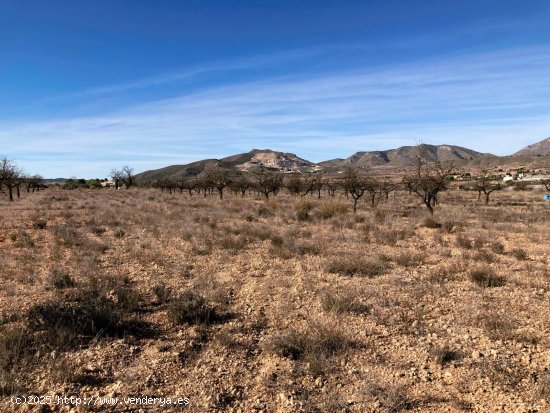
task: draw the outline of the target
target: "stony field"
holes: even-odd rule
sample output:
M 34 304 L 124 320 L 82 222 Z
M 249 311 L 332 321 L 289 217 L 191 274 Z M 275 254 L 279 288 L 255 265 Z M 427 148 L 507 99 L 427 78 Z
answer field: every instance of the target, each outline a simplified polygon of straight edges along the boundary
M 268 201 L 256 195 L 208 195 L 169 194 L 147 189 L 113 190 L 46 190 L 9 203 L 2 194 L 0 205 L 0 411 L 47 411 L 332 412 L 550 412 L 550 205 L 538 191 L 495 191 L 488 206 L 477 200 L 477 193 L 452 190 L 442 193 L 433 218 L 413 195 L 398 191 L 374 210 L 363 200 L 354 215 L 351 201 L 340 194 L 302 197 L 281 193 Z M 124 402 L 124 397 L 188 398 L 188 406 L 138 405 Z M 96 406 L 56 404 L 55 395 L 107 402 Z M 13 395 L 55 398 L 43 405 L 13 404 Z

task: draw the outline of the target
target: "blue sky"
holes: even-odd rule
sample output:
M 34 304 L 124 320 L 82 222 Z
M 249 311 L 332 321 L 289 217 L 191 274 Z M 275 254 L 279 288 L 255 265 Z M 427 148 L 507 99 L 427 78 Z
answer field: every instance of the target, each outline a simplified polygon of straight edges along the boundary
M 211 157 L 221 157 L 258 148 L 290 151 L 314 162 L 349 155 L 357 151 L 386 149 L 419 143 L 454 144 L 504 156 L 550 135 L 550 1 L 419 0 L 415 1 L 177 1 L 100 0 L 42 1 L 0 0 L 0 152 L 17 161 L 28 173 L 40 173 L 47 177 L 106 177 L 112 168 L 128 164 L 139 171 Z

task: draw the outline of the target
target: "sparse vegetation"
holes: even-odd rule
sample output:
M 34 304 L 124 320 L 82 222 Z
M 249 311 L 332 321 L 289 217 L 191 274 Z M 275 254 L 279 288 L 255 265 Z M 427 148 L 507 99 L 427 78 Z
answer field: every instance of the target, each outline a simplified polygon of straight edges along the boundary
M 471 270 L 469 274 L 471 280 L 481 287 L 487 288 L 494 287 L 500 287 L 504 285 L 507 279 L 504 276 L 495 274 L 493 270 L 489 268 L 483 267 L 478 267 Z
M 368 187 L 352 213 L 353 196 L 343 189 L 343 176 L 332 181 L 328 176 L 287 175 L 282 185 L 266 196 L 259 188 L 254 173 L 230 176 L 221 201 L 218 188 L 192 176 L 149 189 L 134 181 L 132 190 L 65 190 L 61 188 L 25 193 L 11 205 L 8 196 L 1 199 L 0 262 L 0 395 L 36 392 L 61 388 L 87 389 L 89 393 L 116 391 L 137 393 L 141 385 L 163 394 L 174 382 L 203 409 L 263 411 L 442 411 L 449 407 L 492 410 L 493 404 L 470 395 L 481 392 L 489 398 L 512 397 L 535 411 L 546 391 L 542 359 L 547 346 L 543 324 L 547 317 L 546 295 L 550 289 L 544 241 L 550 220 L 546 206 L 535 191 L 501 191 L 492 193 L 490 207 L 480 207 L 474 190 L 457 190 L 458 183 L 445 181 L 449 190 L 439 192 L 434 216 L 418 209 L 418 196 L 399 185 L 387 198 L 383 190 L 386 180 L 378 177 L 374 204 Z M 458 389 L 456 396 L 436 397 L 446 388 Z M 361 378 L 365 371 L 376 383 Z M 369 178 L 369 171 L 361 171 L 360 178 Z
M 270 345 L 273 351 L 281 357 L 297 361 L 303 361 L 314 367 L 313 375 L 318 375 L 323 373 L 326 366 L 326 359 L 340 354 L 349 349 L 352 343 L 340 329 L 334 325 L 330 325 L 314 323 L 309 326 L 305 331 L 300 331 L 292 328 L 280 334 L 273 338 Z
M 48 283 L 52 286 L 57 289 L 62 289 L 71 287 L 75 286 L 75 282 L 71 276 L 61 268 L 55 267 L 50 272 L 48 278 Z
M 385 262 L 378 258 L 349 257 L 333 258 L 327 266 L 327 270 L 331 273 L 347 276 L 374 277 L 384 274 L 388 269 L 388 263 Z
M 187 323 L 190 324 L 208 324 L 213 322 L 217 319 L 216 309 L 210 305 L 204 297 L 195 291 L 189 290 L 184 293 L 170 303 L 168 310 L 168 319 L 174 323 L 179 324 Z

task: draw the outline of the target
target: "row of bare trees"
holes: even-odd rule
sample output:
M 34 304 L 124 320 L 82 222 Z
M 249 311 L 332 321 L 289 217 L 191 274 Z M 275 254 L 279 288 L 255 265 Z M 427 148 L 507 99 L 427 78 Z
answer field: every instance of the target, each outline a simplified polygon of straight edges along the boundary
M 43 184 L 43 178 L 39 175 L 30 176 L 25 174 L 21 168 L 13 161 L 4 156 L 0 157 L 0 192 L 6 191 L 10 202 L 14 202 L 14 190 L 18 199 L 21 195 L 21 187 L 25 188 L 27 192 L 33 192 L 42 188 Z
M 232 174 L 228 171 L 218 167 L 207 169 L 198 175 L 177 180 L 171 179 L 162 179 L 155 182 L 153 186 L 170 193 L 178 191 L 181 193 L 186 192 L 190 195 L 194 193 L 201 193 L 205 196 L 216 191 L 223 200 L 224 189 L 228 189 L 233 193 L 245 196 L 247 192 L 257 192 L 267 199 L 274 194 L 285 188 L 292 194 L 299 196 L 314 195 L 320 198 L 322 191 L 326 191 L 330 196 L 334 196 L 337 190 L 342 189 L 347 196 L 351 195 L 354 199 L 354 210 L 357 202 L 364 194 L 368 192 L 371 205 L 375 206 L 382 200 L 387 200 L 390 193 L 396 189 L 398 185 L 390 181 L 360 175 L 356 170 L 352 169 L 347 170 L 343 177 L 333 178 L 319 174 L 301 175 L 292 175 L 285 177 L 282 173 L 267 169 L 262 169 L 258 171 L 247 173 Z
M 162 190 L 194 193 L 208 194 L 216 192 L 223 198 L 224 190 L 228 189 L 232 192 L 244 196 L 248 192 L 255 192 L 267 198 L 284 188 L 294 195 L 299 196 L 314 195 L 320 198 L 323 190 L 332 197 L 340 189 L 346 197 L 351 197 L 353 201 L 353 211 L 356 212 L 358 203 L 364 197 L 373 208 L 381 202 L 387 202 L 391 193 L 400 188 L 418 197 L 432 215 L 438 202 L 439 194 L 447 189 L 456 171 L 453 162 L 432 162 L 419 151 L 415 167 L 399 179 L 381 178 L 367 175 L 365 171 L 349 168 L 342 173 L 333 176 L 317 173 L 284 175 L 277 171 L 264 168 L 256 172 L 232 174 L 227 170 L 217 166 L 208 168 L 196 176 L 179 180 L 162 179 L 153 184 Z M 492 193 L 502 189 L 499 180 L 484 173 L 476 179 L 469 188 L 479 193 L 479 201 L 484 194 L 485 204 L 488 204 Z M 550 182 L 542 182 L 550 191 Z
M 152 186 L 171 193 L 179 190 L 180 193 L 187 192 L 192 196 L 194 192 L 199 194 L 201 193 L 205 196 L 210 193 L 217 192 L 221 200 L 223 198 L 224 190 L 228 188 L 231 192 L 245 196 L 247 192 L 254 191 L 261 194 L 267 199 L 284 187 L 284 180 L 282 174 L 265 169 L 245 175 L 246 174 L 232 174 L 228 171 L 220 167 L 206 168 L 202 173 L 196 176 L 179 180 L 169 179 L 162 179 L 155 182 Z
M 111 170 L 110 176 L 114 183 L 116 189 L 119 189 L 123 185 L 128 189 L 135 184 L 135 180 L 134 169 L 128 166 L 124 166 L 121 170 L 115 169 Z

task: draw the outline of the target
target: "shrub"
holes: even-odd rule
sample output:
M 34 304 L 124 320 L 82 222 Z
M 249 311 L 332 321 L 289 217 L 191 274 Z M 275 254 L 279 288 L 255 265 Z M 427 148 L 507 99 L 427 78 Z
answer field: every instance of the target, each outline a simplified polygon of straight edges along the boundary
M 268 208 L 264 206 L 260 206 L 257 211 L 258 216 L 263 217 L 268 217 L 273 215 L 273 213 Z
M 297 235 L 287 234 L 284 238 L 280 236 L 271 236 L 271 246 L 269 250 L 271 255 L 285 259 L 289 259 L 295 256 L 312 255 L 316 255 L 320 253 L 320 248 L 318 243 L 313 241 L 297 240 L 296 238 L 300 236 L 307 236 L 307 232 L 306 234 Z
M 81 245 L 81 241 L 75 229 L 71 227 L 63 226 L 58 226 L 53 229 L 54 235 L 58 243 L 68 247 L 77 246 Z
M 385 222 L 386 214 L 383 210 L 379 209 L 376 209 L 374 215 L 375 221 L 381 224 Z
M 485 238 L 481 236 L 477 236 L 474 240 L 473 243 L 473 247 L 478 250 L 484 247 L 486 243 L 486 242 Z
M 334 325 L 320 324 L 313 324 L 304 331 L 301 332 L 293 328 L 286 331 L 275 337 L 271 343 L 272 350 L 278 355 L 282 357 L 294 360 L 303 360 L 314 359 L 318 357 L 330 357 L 338 354 L 350 347 L 351 343 L 340 329 Z
M 61 269 L 55 266 L 50 272 L 48 276 L 48 283 L 57 289 L 61 289 L 73 287 L 76 285 L 72 277 L 68 273 Z
M 436 268 L 431 271 L 434 271 L 430 274 L 429 279 L 432 282 L 438 284 L 442 284 L 452 279 L 454 275 L 462 271 L 461 266 L 455 263 L 449 266 L 441 266 Z
M 213 322 L 218 318 L 215 309 L 206 300 L 203 296 L 192 290 L 188 290 L 171 303 L 168 309 L 168 317 L 170 321 L 176 324 L 182 324 L 186 323 L 191 324 L 209 324 Z
M 456 238 L 456 243 L 460 248 L 467 249 L 472 249 L 473 245 L 472 246 L 472 242 L 473 241 L 459 233 Z
M 278 235 L 275 235 L 271 237 L 271 244 L 275 247 L 282 247 L 284 244 L 284 238 Z
M 296 217 L 298 221 L 308 221 L 310 217 L 309 212 L 305 210 L 298 210 L 296 214 Z
M 505 276 L 496 275 L 493 270 L 489 268 L 477 267 L 479 268 L 472 269 L 469 274 L 471 280 L 481 287 L 485 288 L 496 287 L 502 287 L 505 283 Z
M 515 323 L 513 322 L 511 318 L 504 314 L 500 314 L 496 309 L 489 309 L 481 315 L 479 320 L 489 338 L 493 340 L 505 340 L 514 338 Z
M 437 229 L 442 227 L 442 224 L 438 222 L 432 217 L 426 217 L 423 222 L 422 225 L 424 227 L 428 228 Z
M 45 229 L 47 226 L 47 221 L 43 219 L 38 219 L 34 221 L 33 226 L 36 229 Z
M 31 334 L 25 327 L 12 327 L 0 330 L 0 372 L 11 372 L 18 369 L 28 362 L 34 353 L 34 342 Z
M 501 255 L 505 253 L 505 248 L 503 244 L 499 242 L 493 242 L 490 246 L 491 250 L 495 253 L 497 254 L 501 254 Z
M 125 231 L 121 228 L 120 227 L 116 227 L 113 231 L 113 236 L 116 238 L 121 238 L 125 235 Z
M 328 272 L 348 276 L 354 276 L 373 277 L 384 274 L 387 270 L 388 265 L 379 259 L 356 257 L 339 257 L 330 261 L 327 267 Z
M 30 248 L 34 246 L 34 242 L 28 233 L 24 231 L 23 231 L 21 232 L 20 232 L 16 246 L 22 248 Z
M 548 399 L 550 399 L 550 371 L 546 370 L 542 372 L 539 378 L 538 383 L 536 390 L 537 395 L 541 398 Z
M 273 339 L 272 346 L 275 353 L 284 358 L 289 358 L 293 360 L 297 360 L 303 357 L 307 350 L 307 338 L 305 334 L 301 333 L 294 329 L 290 329 Z
M 338 199 L 331 198 L 330 200 L 322 203 L 318 208 L 316 214 L 319 218 L 324 219 L 329 219 L 337 215 L 344 214 L 348 212 L 348 207 L 345 203 Z
M 45 333 L 45 341 L 51 348 L 66 348 L 78 343 L 83 339 L 90 339 L 101 333 L 108 335 L 117 332 L 115 328 L 121 321 L 121 314 L 113 302 L 103 297 L 93 297 L 89 296 L 79 302 L 62 303 L 50 302 L 33 306 L 29 311 L 27 317 L 28 324 L 33 331 L 39 331 Z
M 35 305 L 28 310 L 26 318 L 27 325 L 33 333 L 39 334 L 41 341 L 47 348 L 65 350 L 75 345 L 79 345 L 101 336 L 120 337 L 129 334 L 144 334 L 149 333 L 146 323 L 131 317 L 131 312 L 137 309 L 138 295 L 126 285 L 118 285 L 116 279 L 99 279 L 95 278 L 90 280 L 90 287 L 66 296 L 66 302 L 51 301 Z
M 456 222 L 452 221 L 444 221 L 440 226 L 440 230 L 446 233 L 451 233 L 456 230 L 459 226 Z
M 359 293 L 353 289 L 347 289 L 342 291 L 328 291 L 322 296 L 321 300 L 322 308 L 326 311 L 331 311 L 340 314 L 347 312 L 357 314 L 370 314 L 370 307 L 361 301 Z
M 164 283 L 159 283 L 153 287 L 153 293 L 155 296 L 156 302 L 160 304 L 166 303 L 170 299 L 171 293 L 171 289 L 167 287 Z
M 373 236 L 376 241 L 382 244 L 392 246 L 396 245 L 399 240 L 403 240 L 410 237 L 414 235 L 414 231 L 411 229 L 402 229 L 404 230 L 390 229 L 386 230 L 382 229 L 378 229 L 373 232 Z
M 308 200 L 302 199 L 295 205 L 296 217 L 298 221 L 305 221 L 309 220 L 311 211 L 314 207 L 316 205 L 312 202 Z
M 123 310 L 128 311 L 137 311 L 140 307 L 140 295 L 137 291 L 132 288 L 128 286 L 120 286 L 114 290 L 114 294 L 116 298 L 117 307 Z
M 296 241 L 292 242 L 287 242 L 286 246 L 287 246 L 288 251 L 296 255 L 302 256 L 305 255 L 317 255 L 320 253 L 320 249 L 319 245 L 313 242 L 304 242 L 306 241 L 299 242 Z
M 90 227 L 90 231 L 94 234 L 97 235 L 101 235 L 106 232 L 106 229 L 103 227 L 96 225 L 94 225 Z
M 460 352 L 451 349 L 445 346 L 445 347 L 435 349 L 431 352 L 431 356 L 435 359 L 436 362 L 441 365 L 446 365 L 453 361 L 457 361 L 462 360 L 463 356 Z
M 418 407 L 419 403 L 409 393 L 406 387 L 401 385 L 386 385 L 382 384 L 378 381 L 368 379 L 365 384 L 366 390 L 366 395 L 378 400 L 383 410 L 379 410 L 391 413 L 396 413 L 404 410 L 409 411 Z
M 527 259 L 527 255 L 526 251 L 520 248 L 516 248 L 512 250 L 512 255 L 518 260 L 525 260 Z
M 243 236 L 236 237 L 229 235 L 222 237 L 218 242 L 221 248 L 228 250 L 234 253 L 244 250 L 246 248 L 247 242 L 246 238 Z
M 481 249 L 481 250 L 476 252 L 472 257 L 474 260 L 479 261 L 486 263 L 491 263 L 495 262 L 496 257 L 489 251 L 485 249 Z
M 398 254 L 394 257 L 394 261 L 399 265 L 407 268 L 421 265 L 426 259 L 426 254 L 422 253 L 415 253 L 411 251 L 403 252 Z

